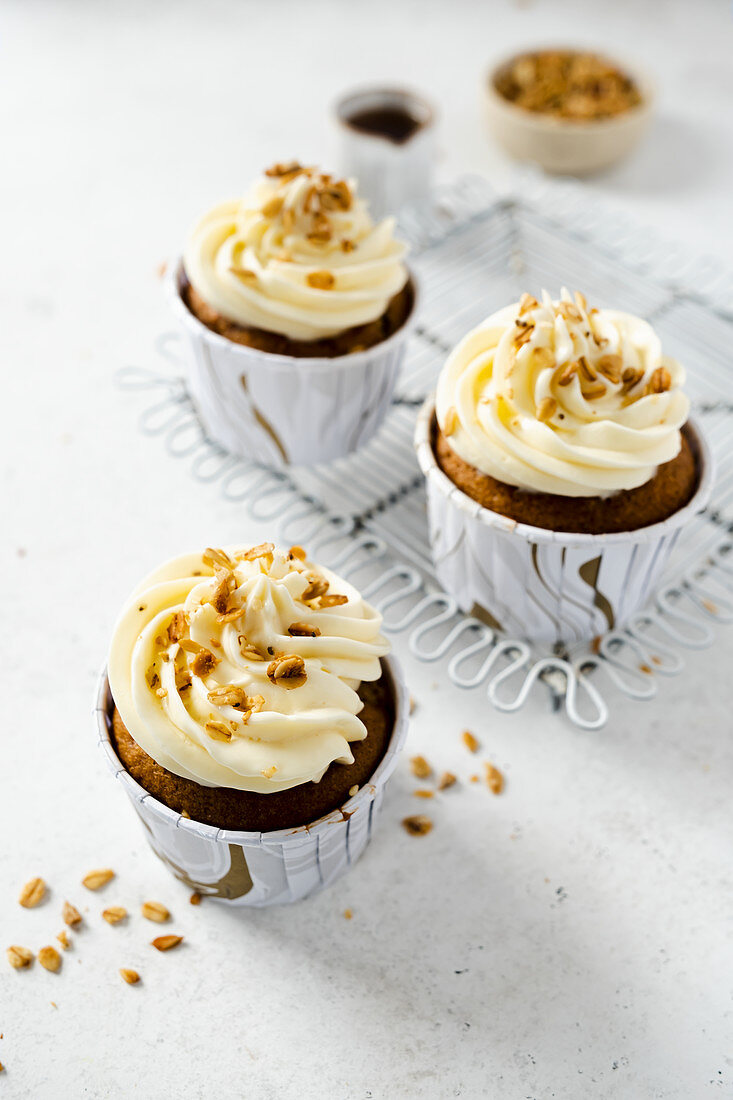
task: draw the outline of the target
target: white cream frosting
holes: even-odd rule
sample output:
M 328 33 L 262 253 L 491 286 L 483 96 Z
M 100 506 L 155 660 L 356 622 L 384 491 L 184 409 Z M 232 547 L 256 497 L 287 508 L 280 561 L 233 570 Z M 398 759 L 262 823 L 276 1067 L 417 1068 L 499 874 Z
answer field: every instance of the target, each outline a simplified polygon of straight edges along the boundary
M 362 740 L 368 732 L 358 716 L 363 705 L 357 693 L 360 683 L 381 677 L 380 659 L 390 648 L 380 633 L 381 617 L 352 586 L 326 569 L 301 558 L 299 547 L 286 554 L 265 544 L 248 552 L 233 550 L 189 554 L 171 560 L 149 575 L 130 597 L 114 629 L 108 665 L 109 684 L 122 720 L 136 742 L 165 769 L 199 784 L 268 793 L 319 780 L 332 762 L 353 763 L 350 742 Z M 295 659 L 283 664 L 281 654 Z M 290 666 L 296 675 L 283 676 Z
M 681 447 L 680 429 L 687 419 L 690 404 L 681 389 L 686 375 L 678 361 L 663 355 L 659 339 L 649 324 L 636 316 L 616 311 L 589 309 L 583 296 L 563 291 L 559 302 L 543 292 L 541 303 L 528 296 L 490 316 L 459 343 L 443 367 L 437 387 L 436 410 L 438 422 L 452 449 L 467 463 L 500 481 L 527 490 L 567 496 L 604 496 L 641 486 L 654 476 L 658 467 L 676 457 Z
M 364 201 L 357 196 L 355 183 L 343 181 L 309 168 L 285 165 L 272 168 L 243 199 L 221 203 L 202 217 L 191 232 L 184 251 L 184 268 L 192 286 L 208 304 L 232 322 L 304 341 L 330 337 L 356 326 L 374 321 L 384 314 L 392 297 L 404 287 L 409 276 L 403 261 L 407 246 L 395 239 L 393 217 L 374 225 Z

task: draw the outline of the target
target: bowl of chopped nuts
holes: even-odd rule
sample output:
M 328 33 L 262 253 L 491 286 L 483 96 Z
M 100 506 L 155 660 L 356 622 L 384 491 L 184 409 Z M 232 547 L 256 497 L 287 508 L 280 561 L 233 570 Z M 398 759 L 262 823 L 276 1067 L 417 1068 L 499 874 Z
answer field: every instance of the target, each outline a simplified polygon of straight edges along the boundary
M 630 153 L 647 130 L 651 118 L 653 99 L 651 84 L 646 77 L 601 55 L 582 50 L 557 48 L 523 52 L 499 63 L 492 68 L 484 82 L 484 98 L 487 121 L 496 140 L 514 159 L 536 163 L 550 173 L 578 175 L 590 174 L 610 167 Z

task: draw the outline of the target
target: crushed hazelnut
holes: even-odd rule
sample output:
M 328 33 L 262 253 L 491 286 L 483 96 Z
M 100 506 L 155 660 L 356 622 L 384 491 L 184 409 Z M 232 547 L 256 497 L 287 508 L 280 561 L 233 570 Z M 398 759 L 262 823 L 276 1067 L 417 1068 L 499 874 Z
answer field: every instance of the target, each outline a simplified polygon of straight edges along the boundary
M 244 689 L 236 685 L 230 684 L 218 686 L 207 694 L 207 698 L 209 702 L 218 707 L 225 706 L 230 706 L 234 708 L 245 708 L 247 704 L 247 696 Z
M 65 901 L 62 910 L 62 917 L 65 923 L 71 927 L 77 927 L 82 921 L 82 916 L 76 907 L 67 901 Z
M 288 632 L 291 636 L 298 637 L 316 637 L 320 636 L 320 630 L 316 627 L 303 622 L 298 621 L 291 624 L 288 628 Z
M 423 755 L 415 755 L 410 760 L 410 766 L 412 774 L 418 778 L 427 778 L 432 775 L 433 769 Z
M 180 611 L 175 613 L 167 629 L 168 638 L 171 643 L 177 642 L 184 636 L 188 629 L 188 615 L 184 612 Z
M 432 820 L 425 815 L 419 814 L 406 817 L 402 820 L 402 824 L 405 829 L 410 835 L 417 836 L 425 835 L 430 832 L 433 826 Z
M 213 740 L 221 742 L 230 742 L 232 739 L 232 731 L 225 723 L 216 721 L 207 721 L 204 726 L 205 730 Z
M 307 573 L 306 577 L 309 583 L 300 598 L 303 602 L 307 602 L 323 596 L 328 592 L 329 583 L 325 578 L 313 573 Z
M 26 908 L 33 908 L 39 905 L 43 900 L 46 894 L 47 889 L 44 880 L 39 877 L 35 877 L 27 882 L 22 889 L 18 900 L 20 905 Z
M 62 962 L 61 956 L 55 948 L 51 946 L 43 946 L 38 953 L 38 962 L 47 970 L 54 973 L 60 970 Z
M 17 945 L 11 945 L 6 952 L 10 966 L 15 969 L 23 969 L 27 968 L 32 964 L 34 957 L 33 952 L 23 946 Z
M 446 771 L 441 776 L 437 784 L 438 790 L 444 790 L 453 786 L 457 781 L 456 777 L 453 773 Z
M 267 673 L 269 680 L 277 686 L 288 688 L 296 688 L 302 686 L 307 681 L 307 674 L 303 658 L 295 654 L 290 655 L 278 655 L 268 666 Z
M 66 950 L 70 949 L 71 945 L 71 941 L 69 939 L 68 934 L 66 930 L 62 930 L 56 937 L 57 941 L 61 944 L 63 949 Z
M 213 569 L 217 569 L 231 570 L 233 566 L 233 562 L 226 553 L 221 549 L 208 547 L 204 552 L 202 556 L 203 564 Z
M 183 936 L 171 934 L 160 936 L 155 938 L 151 943 L 158 951 L 167 951 L 179 945 L 183 941 Z
M 413 796 L 424 799 L 430 799 L 434 797 L 434 791 L 428 789 L 422 788 L 418 788 L 413 791 Z
M 492 764 L 487 762 L 484 766 L 486 782 L 491 791 L 495 794 L 499 794 L 503 790 L 504 784 L 504 778 L 501 772 Z
M 127 968 L 120 968 L 119 972 L 124 981 L 128 984 L 136 984 L 141 980 L 138 972 L 133 969 Z
M 115 925 L 123 921 L 127 916 L 127 909 L 121 906 L 112 906 L 102 910 L 102 916 L 105 921 L 110 924 Z
M 256 560 L 258 558 L 270 555 L 274 552 L 274 544 L 270 542 L 266 542 L 255 546 L 247 550 L 236 555 L 237 560 L 248 561 Z
M 82 880 L 82 884 L 88 889 L 92 891 L 98 890 L 104 886 L 115 877 L 115 872 L 110 869 L 98 869 L 87 873 Z
M 472 732 L 468 730 L 464 730 L 462 734 L 462 740 L 465 746 L 473 753 L 477 752 L 480 746 L 480 743 Z
M 202 896 L 199 892 L 193 892 L 190 896 L 189 901 L 191 905 L 197 906 L 201 904 Z
M 306 280 L 307 284 L 312 288 L 322 290 L 331 290 L 335 284 L 335 279 L 332 273 L 327 271 L 317 271 L 308 273 Z
M 212 654 L 209 650 L 201 649 L 196 655 L 191 664 L 191 669 L 192 673 L 200 678 L 202 678 L 210 674 L 219 662 L 219 659 Z
M 557 410 L 557 402 L 555 398 L 551 396 L 546 396 L 542 400 L 537 408 L 537 416 L 540 421 L 546 421 L 550 420 Z
M 170 912 L 162 903 L 155 901 L 147 901 L 142 904 L 141 910 L 143 917 L 154 922 L 163 923 L 170 919 Z
M 326 608 L 340 606 L 348 603 L 348 598 L 346 595 L 338 594 L 327 594 L 320 597 L 320 608 Z

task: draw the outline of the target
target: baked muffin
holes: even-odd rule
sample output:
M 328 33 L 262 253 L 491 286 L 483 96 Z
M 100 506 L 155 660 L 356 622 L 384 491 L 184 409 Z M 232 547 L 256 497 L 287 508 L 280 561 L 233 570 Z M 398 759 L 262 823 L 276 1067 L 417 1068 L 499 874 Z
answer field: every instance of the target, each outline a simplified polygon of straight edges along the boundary
M 589 308 L 583 295 L 564 292 L 557 302 L 544 293 L 541 302 L 526 293 L 520 302 L 493 315 L 458 344 L 442 371 L 437 390 L 434 447 L 439 466 L 460 489 L 484 507 L 522 523 L 555 531 L 601 533 L 632 531 L 664 520 L 689 502 L 699 482 L 698 456 L 684 428 L 690 405 L 681 388 L 685 373 L 680 363 L 662 354 L 659 339 L 644 320 L 617 311 Z
M 394 218 L 373 224 L 365 202 L 358 197 L 355 183 L 294 163 L 271 166 L 243 199 L 221 203 L 201 218 L 188 237 L 179 278 L 181 294 L 190 311 L 210 329 L 234 342 L 283 356 L 331 358 L 365 350 L 385 340 L 403 325 L 413 306 L 413 291 L 404 261 L 406 246 L 394 238 Z
M 127 603 L 114 630 L 107 672 L 114 705 L 111 738 L 118 757 L 133 778 L 161 803 L 187 818 L 224 829 L 264 832 L 309 824 L 342 806 L 357 789 L 369 782 L 388 748 L 395 726 L 395 687 L 382 661 L 390 648 L 380 633 L 381 616 L 345 581 L 308 561 L 299 547 L 281 553 L 270 543 L 248 549 L 212 549 L 172 559 L 144 580 Z
M 450 355 L 439 377 L 436 398 L 428 398 L 418 418 L 415 440 L 420 465 L 427 479 L 431 550 L 437 576 L 460 607 L 495 629 L 533 640 L 565 645 L 601 634 L 628 622 L 653 594 L 682 528 L 707 502 L 712 483 L 711 463 L 703 437 L 689 421 L 682 365 L 662 354 L 659 340 L 647 322 L 621 312 L 589 308 L 583 295 L 563 291 L 559 301 L 524 294 L 520 302 L 496 313 L 468 334 Z

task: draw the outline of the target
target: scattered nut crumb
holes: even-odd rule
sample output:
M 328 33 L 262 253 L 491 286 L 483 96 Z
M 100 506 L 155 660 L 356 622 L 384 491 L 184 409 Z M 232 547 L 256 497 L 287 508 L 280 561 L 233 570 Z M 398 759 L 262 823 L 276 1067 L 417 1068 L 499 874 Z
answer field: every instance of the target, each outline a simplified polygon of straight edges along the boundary
M 121 906 L 112 906 L 102 910 L 102 916 L 107 923 L 114 925 L 119 923 L 127 917 L 127 909 Z
M 170 912 L 162 903 L 155 901 L 144 902 L 141 908 L 142 915 L 147 919 L 154 922 L 161 923 L 166 922 L 170 917 Z
M 495 794 L 499 794 L 503 790 L 504 784 L 504 778 L 501 772 L 492 764 L 488 762 L 484 764 L 486 782 L 491 791 Z
M 354 784 L 349 790 L 349 797 L 353 797 L 357 794 L 359 790 L 359 784 Z
M 30 966 L 34 958 L 33 952 L 26 948 L 18 945 L 11 945 L 6 952 L 10 966 L 15 969 L 23 969 Z
M 431 789 L 419 788 L 413 791 L 413 796 L 424 799 L 429 799 L 434 797 L 434 793 Z
M 201 904 L 202 896 L 199 892 L 193 892 L 191 895 L 189 900 L 191 905 L 197 906 Z
M 432 775 L 432 768 L 427 761 L 422 755 L 416 755 L 410 759 L 410 766 L 413 775 L 418 778 L 427 778 Z
M 115 872 L 110 869 L 97 869 L 86 874 L 82 880 L 82 884 L 91 891 L 95 891 L 101 888 L 115 877 Z
M 167 269 L 167 261 L 163 261 L 157 266 L 156 273 L 159 279 L 163 279 L 166 273 Z
M 34 908 L 40 904 L 46 894 L 46 884 L 42 878 L 37 877 L 28 881 L 24 886 L 19 897 L 19 901 L 20 905 L 26 908 Z
M 73 927 L 79 925 L 82 921 L 82 916 L 75 906 L 67 901 L 65 901 L 63 906 L 62 913 L 63 920 L 68 926 Z
M 183 936 L 170 934 L 157 937 L 150 944 L 160 951 L 167 951 L 174 948 L 182 942 Z
M 66 930 L 62 930 L 56 937 L 61 944 L 64 950 L 68 950 L 71 946 L 71 942 L 69 939 L 68 934 Z
M 409 695 L 409 714 L 412 715 L 417 708 L 417 702 L 414 697 L 415 696 Z
M 62 963 L 61 956 L 55 948 L 51 946 L 43 946 L 38 953 L 38 961 L 44 968 L 51 972 L 59 972 Z
M 433 826 L 432 820 L 425 815 L 420 814 L 408 816 L 402 820 L 402 825 L 410 835 L 418 836 L 425 835 L 430 832 Z
M 473 753 L 477 752 L 480 746 L 480 744 L 478 740 L 472 732 L 468 730 L 464 730 L 462 736 L 462 740 L 465 746 Z
M 128 984 L 136 984 L 140 981 L 140 977 L 137 971 L 127 968 L 120 968 L 119 972 L 124 981 Z
M 469 781 L 472 783 L 477 783 L 479 782 L 479 778 L 478 774 L 474 774 L 470 776 Z
M 456 784 L 457 778 L 453 773 L 446 771 L 441 776 L 438 782 L 438 790 L 444 790 Z
M 353 911 L 349 908 L 348 908 L 344 910 L 343 915 L 345 919 L 350 920 L 351 920 L 353 916 Z

